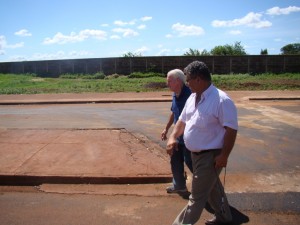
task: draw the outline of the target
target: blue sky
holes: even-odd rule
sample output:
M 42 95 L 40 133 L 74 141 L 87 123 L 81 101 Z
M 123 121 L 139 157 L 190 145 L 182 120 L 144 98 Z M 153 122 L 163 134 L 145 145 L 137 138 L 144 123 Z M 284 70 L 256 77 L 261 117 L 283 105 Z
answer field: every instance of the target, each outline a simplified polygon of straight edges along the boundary
M 105 0 L 0 0 L 0 62 L 83 58 L 120 57 L 129 52 L 140 54 L 144 56 L 172 56 L 183 55 L 189 48 L 209 51 L 216 46 L 228 44 L 232 45 L 239 40 L 248 54 L 256 55 L 260 54 L 261 49 L 267 49 L 269 54 L 280 54 L 280 48 L 288 44 L 300 42 L 300 1 L 296 0 L 212 0 L 208 1 L 190 0 Z

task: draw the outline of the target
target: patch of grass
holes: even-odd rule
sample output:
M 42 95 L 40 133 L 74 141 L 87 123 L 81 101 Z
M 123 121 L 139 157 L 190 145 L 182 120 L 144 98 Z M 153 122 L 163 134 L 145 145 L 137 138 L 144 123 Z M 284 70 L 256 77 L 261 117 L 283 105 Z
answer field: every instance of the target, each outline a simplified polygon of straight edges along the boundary
M 165 78 L 161 77 L 153 77 L 151 76 L 143 78 L 130 78 L 127 76 L 116 75 L 116 74 L 109 76 L 97 78 L 92 75 L 64 75 L 58 78 L 39 78 L 25 75 L 7 74 L 0 74 L 0 94 L 27 94 L 50 93 L 74 93 L 95 92 L 99 92 L 103 93 L 108 92 L 143 92 L 157 90 L 157 88 L 147 87 L 146 84 L 156 82 L 165 82 Z
M 97 74 L 89 75 L 72 75 L 74 74 L 63 75 L 58 78 L 44 78 L 38 77 L 34 74 L 0 74 L 0 94 L 27 94 L 50 93 L 74 93 L 97 92 L 101 93 L 116 92 L 138 92 L 157 91 L 168 90 L 166 83 L 166 78 L 164 74 L 148 73 L 135 73 L 128 76 L 115 74 L 108 76 L 102 77 L 101 73 Z M 214 75 L 212 77 L 214 85 L 221 89 L 226 90 L 300 90 L 300 73 L 296 74 L 290 74 L 262 74 L 253 76 L 248 74 Z
M 293 90 L 300 90 L 300 74 L 294 74 L 290 73 L 282 74 L 271 74 L 267 73 L 267 74 L 252 75 L 246 74 L 221 75 L 213 75 L 212 77 L 214 85 L 221 89 L 228 90 L 286 90 L 284 89 Z
M 63 74 L 59 76 L 60 78 L 67 79 L 104 79 L 105 77 L 104 73 L 102 72 L 97 72 L 99 73 L 91 74 Z

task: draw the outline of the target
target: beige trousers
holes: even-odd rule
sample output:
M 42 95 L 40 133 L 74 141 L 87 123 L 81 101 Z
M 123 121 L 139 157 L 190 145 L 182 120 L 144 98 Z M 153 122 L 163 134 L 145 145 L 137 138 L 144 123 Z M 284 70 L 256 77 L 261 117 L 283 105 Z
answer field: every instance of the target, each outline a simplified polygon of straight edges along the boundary
M 173 223 L 173 225 L 194 224 L 198 221 L 205 206 L 207 201 L 213 210 L 218 221 L 223 222 L 228 222 L 232 220 L 232 217 L 230 209 L 224 190 L 223 186 L 219 178 L 219 175 L 222 169 L 216 170 L 214 166 L 214 160 L 215 156 L 219 154 L 221 150 L 211 150 L 211 151 L 200 153 L 192 153 L 193 173 L 192 189 L 188 204 L 186 206 L 177 217 Z

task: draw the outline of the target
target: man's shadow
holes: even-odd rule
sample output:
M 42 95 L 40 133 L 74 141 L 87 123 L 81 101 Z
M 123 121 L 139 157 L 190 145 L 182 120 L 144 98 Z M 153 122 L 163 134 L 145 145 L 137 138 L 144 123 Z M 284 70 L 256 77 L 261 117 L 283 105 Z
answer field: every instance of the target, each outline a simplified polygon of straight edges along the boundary
M 240 225 L 246 223 L 250 222 L 249 221 L 249 217 L 241 212 L 239 211 L 235 208 L 231 206 L 230 205 L 231 214 L 232 212 L 232 217 L 233 221 L 232 221 L 231 225 Z M 208 203 L 206 203 L 205 209 L 209 212 L 213 214 L 214 212 L 214 211 Z

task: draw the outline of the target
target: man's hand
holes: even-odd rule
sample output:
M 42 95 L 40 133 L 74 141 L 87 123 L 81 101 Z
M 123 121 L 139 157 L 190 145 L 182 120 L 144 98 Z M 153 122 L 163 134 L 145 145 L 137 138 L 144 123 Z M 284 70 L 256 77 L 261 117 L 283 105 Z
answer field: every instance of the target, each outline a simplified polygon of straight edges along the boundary
M 177 150 L 178 152 L 178 145 L 177 138 L 181 135 L 182 135 L 184 131 L 185 125 L 181 120 L 178 120 L 168 140 L 166 148 L 167 153 L 171 156 L 172 156 L 174 150 Z
M 234 145 L 236 138 L 237 134 L 237 130 L 235 130 L 229 127 L 225 127 L 226 130 L 224 136 L 224 144 L 220 154 L 215 158 L 215 168 L 219 168 L 226 167 L 230 153 Z
M 168 132 L 165 128 L 161 134 L 161 140 L 163 141 L 167 140 L 167 134 Z
M 173 151 L 175 150 L 178 151 L 178 143 L 176 139 L 171 139 L 171 137 L 168 141 L 166 148 L 167 154 L 171 156 L 173 155 Z
M 218 169 L 224 167 L 228 166 L 227 165 L 228 157 L 224 156 L 226 155 L 220 154 L 217 156 L 216 155 L 215 162 L 215 168 Z

